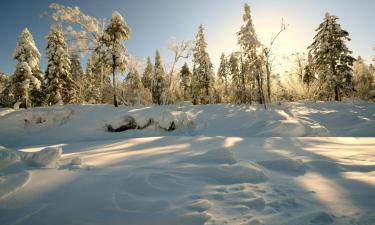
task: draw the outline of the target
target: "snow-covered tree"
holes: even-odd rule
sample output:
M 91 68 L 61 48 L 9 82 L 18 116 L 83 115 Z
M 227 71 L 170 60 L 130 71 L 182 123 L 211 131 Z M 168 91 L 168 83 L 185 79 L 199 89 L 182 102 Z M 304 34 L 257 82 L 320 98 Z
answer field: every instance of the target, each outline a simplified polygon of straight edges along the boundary
M 220 58 L 220 65 L 217 74 L 219 84 L 218 85 L 220 89 L 221 87 L 225 90 L 221 90 L 223 99 L 226 102 L 228 102 L 229 88 L 228 90 L 229 82 L 229 67 L 227 59 L 224 53 L 223 52 Z
M 244 25 L 242 25 L 240 31 L 237 33 L 238 37 L 238 44 L 242 47 L 242 52 L 245 58 L 244 61 L 249 64 L 249 68 L 246 75 L 249 77 L 253 75 L 249 73 L 253 73 L 257 83 L 259 102 L 261 104 L 265 103 L 265 98 L 263 90 L 263 78 L 262 63 L 262 59 L 257 53 L 258 49 L 261 45 L 256 34 L 253 24 L 251 14 L 251 9 L 247 2 L 244 6 L 244 13 L 243 17 Z
M 159 50 L 157 50 L 156 53 L 155 60 L 154 71 L 151 84 L 151 88 L 153 103 L 158 105 L 162 104 L 162 95 L 166 86 L 165 75 L 165 73 Z
M 64 35 L 61 29 L 58 25 L 53 25 L 50 32 L 47 37 L 47 42 L 46 53 L 48 61 L 47 68 L 45 73 L 46 85 L 46 91 L 49 104 L 64 104 L 75 103 L 77 102 L 76 87 L 74 80 L 72 78 L 71 73 L 70 63 L 67 46 Z
M 204 29 L 203 25 L 200 25 L 196 37 L 195 41 L 195 45 L 193 49 L 193 64 L 194 64 L 193 68 L 192 89 L 192 94 L 193 104 L 208 104 L 212 102 L 213 98 L 214 74 L 213 70 L 213 66 L 206 50 L 207 46 L 205 39 L 204 33 Z
M 30 97 L 31 84 L 33 79 L 36 79 L 32 74 L 30 66 L 25 62 L 21 62 L 17 64 L 13 77 L 12 81 L 13 83 L 13 89 L 15 94 L 15 98 L 17 102 L 19 102 L 26 108 L 30 107 L 31 106 Z
M 144 87 L 144 88 L 148 88 L 146 89 L 151 90 L 151 85 L 153 73 L 154 71 L 150 56 L 149 58 L 148 56 L 147 60 L 147 64 L 142 76 L 141 80 Z
M 244 78 L 241 74 L 239 67 L 239 63 L 238 59 L 235 54 L 231 54 L 230 58 L 229 59 L 229 63 L 228 68 L 229 66 L 229 72 L 232 80 L 231 87 L 231 101 L 234 103 L 244 103 L 245 89 L 245 80 L 241 78 Z
M 81 103 L 85 101 L 85 87 L 87 86 L 86 84 L 88 80 L 87 80 L 82 68 L 79 58 L 78 54 L 74 53 L 72 53 L 70 57 L 71 65 L 71 70 L 70 72 L 73 79 L 76 85 L 77 103 Z
M 185 101 L 190 100 L 191 98 L 191 84 L 192 74 L 190 71 L 189 67 L 187 63 L 185 63 L 181 69 L 180 74 L 180 87 L 182 88 L 183 92 L 183 96 Z
M 309 52 L 308 56 L 307 63 L 304 68 L 302 82 L 308 86 L 306 87 L 310 87 L 311 83 L 315 80 L 316 80 L 315 73 L 312 60 L 312 56 Z
M 126 70 L 128 63 L 128 55 L 127 50 L 123 42 L 129 39 L 130 35 L 130 30 L 121 14 L 116 11 L 112 13 L 112 17 L 103 35 L 100 40 L 100 44 L 98 50 L 99 54 L 104 56 L 105 62 L 111 68 L 113 87 L 114 106 L 118 108 L 117 95 L 117 90 L 116 80 L 117 82 L 116 74 L 119 72 L 123 72 Z
M 343 94 L 353 91 L 352 74 L 352 65 L 355 60 L 351 55 L 352 53 L 345 44 L 350 40 L 348 32 L 342 29 L 340 24 L 337 23 L 338 17 L 326 13 L 324 20 L 319 26 L 313 42 L 309 47 L 309 49 L 312 55 L 312 61 L 322 83 L 327 90 L 333 90 L 334 100 L 340 101 Z
M 19 64 L 26 63 L 29 68 L 26 68 L 26 65 L 22 65 L 17 66 L 18 70 L 16 68 L 14 83 L 18 88 L 26 81 L 21 78 L 29 79 L 28 91 L 22 93 L 28 95 L 28 106 L 36 105 L 39 106 L 43 104 L 44 97 L 43 91 L 44 85 L 43 80 L 43 76 L 40 69 L 40 58 L 41 56 L 39 52 L 33 39 L 32 35 L 26 27 L 22 32 L 17 43 L 16 48 L 13 53 L 13 59 L 17 60 Z M 28 70 L 32 71 L 30 77 L 24 75 Z M 19 72 L 23 74 L 17 74 L 16 72 Z M 22 95 L 20 92 L 18 95 Z
M 9 79 L 8 75 L 4 74 L 6 73 L 0 72 L 0 93 L 4 90 L 6 86 L 9 81 Z
M 368 99 L 369 96 L 370 98 L 370 91 L 372 90 L 373 86 L 374 78 L 370 67 L 366 64 L 362 58 L 363 57 L 358 57 L 357 61 L 354 63 L 353 70 L 353 81 L 355 86 L 356 94 L 359 97 L 363 99 Z
M 0 72 L 0 106 L 5 107 L 11 107 L 14 105 L 15 101 L 13 92 L 12 79 L 6 74 L 2 72 Z

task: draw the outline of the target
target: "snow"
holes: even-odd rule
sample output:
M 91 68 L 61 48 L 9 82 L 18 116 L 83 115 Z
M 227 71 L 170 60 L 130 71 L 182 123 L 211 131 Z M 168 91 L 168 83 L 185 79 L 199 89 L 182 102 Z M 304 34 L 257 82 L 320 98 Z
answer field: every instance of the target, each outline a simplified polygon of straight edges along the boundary
M 221 105 L 194 106 L 186 104 L 176 106 L 128 107 L 115 108 L 107 105 L 59 106 L 21 110 L 0 109 L 0 144 L 6 147 L 0 147 L 0 224 L 171 224 L 232 224 L 236 225 L 261 224 L 281 225 L 320 224 L 373 224 L 375 220 L 375 123 L 375 104 L 363 102 L 324 103 L 319 102 L 278 103 L 265 110 L 260 106 L 243 106 Z M 154 121 L 153 125 L 143 129 L 133 129 L 120 132 L 108 132 L 106 125 L 121 126 L 130 118 L 134 119 L 138 126 L 147 125 L 148 121 Z M 167 130 L 173 121 L 176 125 L 174 130 Z

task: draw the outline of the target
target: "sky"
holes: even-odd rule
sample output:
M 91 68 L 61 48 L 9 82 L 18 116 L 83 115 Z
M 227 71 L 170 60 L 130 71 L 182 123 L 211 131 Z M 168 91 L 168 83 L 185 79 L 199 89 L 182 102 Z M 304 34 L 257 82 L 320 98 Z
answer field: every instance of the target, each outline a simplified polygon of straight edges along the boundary
M 248 2 L 252 9 L 252 16 L 256 31 L 263 44 L 268 45 L 272 36 L 278 32 L 282 18 L 290 25 L 276 42 L 273 53 L 277 60 L 276 69 L 283 70 L 282 59 L 296 52 L 305 52 L 315 34 L 315 30 L 322 21 L 327 11 L 339 17 L 339 22 L 350 34 L 352 41 L 348 44 L 355 57 L 359 55 L 370 61 L 375 52 L 375 28 L 373 23 L 375 19 L 375 1 L 371 0 L 251 0 L 190 0 L 186 1 L 178 0 L 57 0 L 35 0 L 31 1 L 19 0 L 0 0 L 0 25 L 1 29 L 0 42 L 0 70 L 12 75 L 16 62 L 12 56 L 18 38 L 23 28 L 27 27 L 33 35 L 38 48 L 43 56 L 46 43 L 45 38 L 53 22 L 49 19 L 39 16 L 44 12 L 49 10 L 48 6 L 53 2 L 68 6 L 78 6 L 85 14 L 101 18 L 110 18 L 113 11 L 117 10 L 122 14 L 132 31 L 130 40 L 125 43 L 131 55 L 141 58 L 154 57 L 156 49 L 160 49 L 165 63 L 170 62 L 173 56 L 167 49 L 168 41 L 174 38 L 181 40 L 194 40 L 199 25 L 204 24 L 209 54 L 216 70 L 220 61 L 221 52 L 228 54 L 238 49 L 236 35 L 242 24 L 243 5 Z M 46 59 L 42 58 L 41 66 L 43 71 L 46 66 Z

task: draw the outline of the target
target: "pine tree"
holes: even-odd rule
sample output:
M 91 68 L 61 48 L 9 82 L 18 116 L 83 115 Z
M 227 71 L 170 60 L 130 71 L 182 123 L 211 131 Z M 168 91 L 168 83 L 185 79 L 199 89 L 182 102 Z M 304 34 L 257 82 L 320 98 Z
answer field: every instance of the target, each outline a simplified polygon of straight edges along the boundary
M 30 93 L 31 85 L 33 77 L 32 74 L 31 69 L 27 63 L 25 62 L 22 62 L 18 63 L 12 79 L 14 87 L 13 87 L 15 95 L 16 101 L 22 103 L 26 109 L 27 108 L 31 106 L 30 97 Z
M 363 99 L 368 99 L 370 94 L 370 92 L 372 89 L 372 85 L 374 81 L 374 77 L 373 76 L 371 67 L 366 64 L 362 58 L 363 57 L 358 57 L 357 61 L 354 63 L 353 70 L 353 81 L 354 83 L 357 96 Z
M 87 81 L 84 73 L 82 69 L 78 54 L 73 53 L 70 57 L 71 64 L 71 68 L 70 72 L 73 79 L 76 85 L 76 90 L 75 90 L 77 94 L 77 102 L 81 103 L 85 101 L 85 89 L 86 83 Z
M 181 69 L 180 74 L 180 86 L 183 90 L 183 96 L 185 101 L 189 100 L 191 97 L 191 82 L 192 74 L 190 71 L 189 67 L 187 63 L 185 63 Z
M 245 90 L 244 83 L 245 82 L 240 73 L 238 59 L 235 54 L 231 54 L 229 61 L 229 71 L 231 76 L 232 82 L 231 92 L 232 96 L 231 95 L 232 102 L 237 103 L 244 103 L 243 99 L 244 99 Z
M 311 83 L 316 79 L 315 74 L 313 67 L 312 56 L 313 55 L 309 54 L 308 57 L 307 65 L 305 67 L 303 73 L 303 77 L 302 79 L 303 83 L 307 85 L 307 87 L 310 87 Z
M 99 51 L 106 61 L 106 64 L 110 65 L 112 75 L 113 87 L 114 106 L 118 108 L 117 93 L 117 88 L 116 83 L 117 79 L 116 77 L 116 73 L 125 71 L 128 64 L 128 57 L 127 50 L 123 43 L 125 41 L 129 39 L 130 35 L 130 30 L 121 14 L 116 11 L 112 13 L 112 17 L 109 24 L 100 40 L 101 45 L 99 47 Z
M 50 32 L 47 37 L 47 41 L 46 54 L 48 59 L 48 63 L 47 68 L 45 73 L 46 85 L 46 91 L 48 99 L 49 104 L 62 104 L 77 103 L 76 86 L 74 81 L 71 76 L 71 72 L 70 63 L 67 46 L 64 35 L 61 29 L 58 25 L 53 25 Z
M 207 44 L 205 41 L 204 30 L 203 25 L 199 25 L 198 34 L 196 35 L 195 46 L 193 49 L 193 61 L 194 65 L 193 74 L 193 90 L 192 92 L 193 104 L 208 104 L 212 102 L 213 94 L 214 74 L 213 70 L 213 66 L 206 50 Z
M 228 62 L 224 53 L 222 53 L 220 60 L 220 65 L 217 74 L 218 80 L 219 78 L 220 83 L 224 85 L 224 90 L 223 97 L 225 100 L 226 103 L 228 101 L 229 89 L 228 91 L 229 79 L 229 67 Z
M 346 45 L 346 41 L 350 41 L 349 33 L 341 28 L 340 24 L 337 23 L 338 17 L 326 13 L 324 20 L 318 27 L 316 36 L 314 38 L 314 42 L 308 47 L 313 57 L 313 61 L 314 67 L 319 75 L 320 81 L 324 83 L 328 91 L 333 90 L 334 94 L 334 99 L 337 101 L 341 101 L 341 95 L 353 91 L 352 74 L 352 65 L 355 60 L 351 55 L 352 53 Z
M 237 33 L 238 37 L 238 43 L 241 47 L 245 58 L 243 61 L 250 63 L 246 69 L 248 77 L 252 77 L 250 73 L 253 73 L 257 83 L 259 102 L 261 104 L 265 103 L 265 98 L 263 90 L 263 79 L 262 62 L 261 58 L 257 54 L 257 50 L 261 45 L 257 37 L 253 24 L 251 16 L 251 11 L 250 6 L 246 3 L 244 7 L 245 12 L 243 16 L 243 20 L 245 24 L 241 27 L 240 31 Z M 253 80 L 249 78 L 248 80 Z
M 43 104 L 43 87 L 44 89 L 43 77 L 40 68 L 40 58 L 41 56 L 39 52 L 33 39 L 32 35 L 26 27 L 22 32 L 18 41 L 15 49 L 13 55 L 13 59 L 17 59 L 19 64 L 17 67 L 15 74 L 14 85 L 18 86 L 18 90 L 26 81 L 21 79 L 28 79 L 28 89 L 27 93 L 23 91 L 22 93 L 16 93 L 18 97 L 19 97 L 25 100 L 25 96 L 22 95 L 27 94 L 28 105 L 24 105 L 27 107 L 33 105 L 39 106 Z M 26 75 L 28 72 L 29 69 L 31 72 L 30 76 Z M 26 63 L 26 65 L 19 65 L 23 63 Z M 20 74 L 16 74 L 19 72 Z
M 162 104 L 162 95 L 166 85 L 165 82 L 165 73 L 162 62 L 159 50 L 157 50 L 156 53 L 154 71 L 152 80 L 151 84 L 151 88 L 153 103 L 158 105 Z
M 124 102 L 126 105 L 130 105 L 141 104 L 142 100 L 141 97 L 142 99 L 143 86 L 137 69 L 135 68 L 131 68 L 128 73 L 124 81 L 124 87 L 122 93 L 122 98 Z
M 153 67 L 150 56 L 149 58 L 148 56 L 147 61 L 147 65 L 142 76 L 142 83 L 144 87 L 150 90 L 151 90 L 151 86 L 153 71 L 154 70 Z

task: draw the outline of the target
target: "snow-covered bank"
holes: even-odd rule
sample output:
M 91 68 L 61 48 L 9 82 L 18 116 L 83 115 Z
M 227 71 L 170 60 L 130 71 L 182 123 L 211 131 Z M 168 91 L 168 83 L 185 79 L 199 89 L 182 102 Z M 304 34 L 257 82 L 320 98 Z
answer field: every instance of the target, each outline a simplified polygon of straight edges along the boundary
M 344 137 L 348 136 L 357 137 L 370 137 L 375 136 L 375 104 L 367 103 L 322 103 L 287 103 L 270 105 L 270 109 L 264 110 L 262 106 L 243 106 L 221 105 L 193 106 L 163 106 L 134 108 L 126 107 L 115 108 L 109 105 L 96 105 L 38 108 L 27 110 L 10 111 L 0 117 L 0 145 L 13 146 L 43 144 L 60 144 L 75 141 L 89 141 L 154 136 L 215 136 L 248 137 L 309 137 L 323 136 Z M 108 124 L 115 128 L 121 127 L 129 116 L 137 122 L 138 127 L 147 127 L 142 130 L 136 129 L 118 133 L 108 133 Z M 173 122 L 177 129 L 173 129 L 173 133 L 168 130 Z M 152 120 L 151 126 L 146 125 Z
M 375 186 L 375 138 L 236 138 L 214 137 L 150 137 L 112 141 L 71 143 L 65 146 L 60 169 L 28 170 L 31 176 L 26 185 L 0 201 L 0 224 L 7 224 L 147 224 L 285 224 L 291 225 L 310 224 L 372 224 L 375 220 L 374 210 Z M 72 160 L 79 158 L 82 162 L 82 168 L 71 168 Z M 39 150 L 31 146 L 25 152 Z
M 362 225 L 375 224 L 375 133 L 375 105 L 367 103 L 284 103 L 272 105 L 269 110 L 254 106 L 211 105 L 205 106 L 165 106 L 133 108 L 127 107 L 114 108 L 108 105 L 96 105 L 37 108 L 29 110 L 0 110 L 0 147 L 0 166 L 0 224 L 62 224 L 97 224 L 214 225 L 228 224 L 239 225 L 294 225 L 309 224 Z

